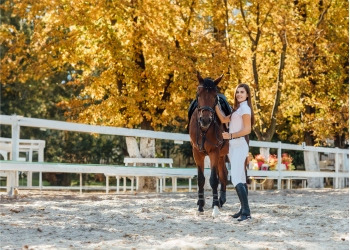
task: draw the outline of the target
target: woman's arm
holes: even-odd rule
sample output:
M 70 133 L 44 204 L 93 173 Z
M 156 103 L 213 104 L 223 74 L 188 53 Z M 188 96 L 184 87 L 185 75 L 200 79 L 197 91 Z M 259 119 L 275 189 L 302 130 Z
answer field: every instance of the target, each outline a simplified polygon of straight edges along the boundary
M 233 133 L 228 133 L 226 132 L 222 133 L 223 137 L 223 139 L 232 139 L 240 137 L 247 135 L 251 133 L 251 117 L 249 114 L 245 114 L 242 116 L 243 122 L 243 129 L 237 132 Z
M 231 118 L 231 115 L 225 116 L 224 114 L 218 105 L 216 105 L 215 108 L 216 113 L 222 124 L 223 123 L 229 123 Z

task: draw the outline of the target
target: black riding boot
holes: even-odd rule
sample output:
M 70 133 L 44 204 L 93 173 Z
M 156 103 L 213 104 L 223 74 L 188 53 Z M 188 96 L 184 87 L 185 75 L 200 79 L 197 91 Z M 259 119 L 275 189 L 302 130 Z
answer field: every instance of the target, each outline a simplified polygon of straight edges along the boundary
M 241 214 L 239 219 L 237 220 L 239 221 L 243 221 L 251 218 L 250 214 L 250 210 L 248 202 L 248 198 L 247 191 L 245 184 L 241 183 L 240 183 L 235 187 L 238 196 L 241 203 Z
M 241 216 L 242 210 L 242 205 L 239 211 L 240 212 L 234 213 L 236 214 L 230 215 L 234 218 L 239 218 Z M 244 184 L 246 191 L 248 197 L 248 187 L 246 183 Z

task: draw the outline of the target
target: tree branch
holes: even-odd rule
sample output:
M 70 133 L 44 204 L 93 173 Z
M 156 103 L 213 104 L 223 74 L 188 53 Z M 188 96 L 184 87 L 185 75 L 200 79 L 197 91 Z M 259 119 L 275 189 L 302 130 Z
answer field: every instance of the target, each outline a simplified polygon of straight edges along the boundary
M 278 71 L 278 75 L 276 83 L 277 87 L 274 104 L 272 110 L 270 120 L 271 118 L 271 122 L 266 134 L 266 135 L 270 141 L 272 137 L 275 132 L 277 122 L 277 118 L 276 118 L 278 110 L 278 108 L 280 104 L 281 93 L 281 89 L 284 79 L 284 72 L 286 56 L 287 46 L 287 37 L 286 30 L 282 30 L 280 36 L 282 45 L 282 49 L 280 59 L 280 63 Z
M 242 2 L 241 0 L 240 1 L 240 9 L 242 17 L 244 21 L 245 25 L 247 29 L 247 33 L 250 39 L 254 44 L 255 42 L 255 41 L 252 36 L 251 33 L 252 33 L 249 27 L 248 23 L 246 19 L 246 17 L 244 13 Z
M 320 24 L 321 24 L 324 19 L 324 17 L 328 10 L 331 6 L 332 1 L 331 1 L 328 6 L 324 9 L 320 16 L 316 25 L 316 28 L 318 28 Z

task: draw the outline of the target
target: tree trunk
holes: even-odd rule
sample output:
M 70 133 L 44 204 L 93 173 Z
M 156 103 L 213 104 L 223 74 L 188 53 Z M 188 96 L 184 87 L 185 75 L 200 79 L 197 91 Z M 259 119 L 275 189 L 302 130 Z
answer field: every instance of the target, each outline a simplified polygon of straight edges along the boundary
M 141 152 L 138 146 L 138 143 L 135 137 L 126 137 L 126 143 L 129 156 L 130 157 L 154 157 L 155 155 L 155 141 L 154 139 L 146 138 L 141 138 L 140 146 L 141 150 Z M 138 186 L 138 190 L 141 191 L 155 191 L 156 189 L 156 178 L 152 177 L 140 177 L 139 179 Z
M 144 138 L 142 137 L 140 141 L 140 148 L 141 156 L 145 158 L 154 158 L 155 156 L 155 139 L 149 138 Z M 157 179 L 154 177 L 141 177 L 143 178 L 139 178 L 139 190 L 148 191 L 156 191 L 156 185 Z
M 305 170 L 308 171 L 320 171 L 319 161 L 319 157 L 318 152 L 314 152 L 306 151 L 304 152 L 304 156 Z M 323 188 L 324 186 L 324 179 L 322 178 L 308 178 L 308 187 L 311 188 Z
M 125 137 L 126 139 L 127 150 L 129 155 L 129 157 L 133 158 L 137 158 L 141 157 L 141 156 L 137 141 L 135 137 Z
M 317 75 L 316 65 L 317 65 L 316 61 L 319 57 L 318 52 L 318 47 L 316 42 L 319 38 L 321 29 L 319 27 L 321 23 L 325 20 L 324 17 L 331 5 L 325 6 L 323 5 L 323 1 L 318 1 L 318 8 L 320 12 L 316 27 L 312 28 L 308 34 L 301 33 L 297 35 L 297 42 L 299 42 L 298 54 L 299 62 L 300 79 L 305 79 L 310 85 L 311 90 L 310 93 L 304 93 L 300 96 L 305 100 L 310 98 L 315 90 L 318 83 L 314 75 Z M 320 171 L 319 160 L 319 156 L 317 152 L 306 152 L 305 150 L 304 155 L 305 170 L 310 171 Z M 307 23 L 307 5 L 299 2 L 300 1 L 294 1 L 295 7 L 297 8 L 297 12 L 303 23 Z M 314 146 L 315 144 L 312 128 L 306 128 L 304 134 L 304 141 L 307 146 Z M 308 178 L 308 187 L 313 188 L 324 188 L 324 178 Z M 314 103 L 305 103 L 305 113 L 308 115 L 312 115 L 316 113 L 316 108 Z M 307 121 L 302 121 L 302 123 L 307 123 Z
M 335 154 L 335 165 L 338 160 L 339 166 L 338 172 L 348 172 L 348 169 L 345 167 L 348 166 L 347 157 L 342 154 Z M 338 183 L 338 188 L 344 188 L 346 187 L 346 183 L 345 178 L 339 178 Z M 333 187 L 336 188 L 334 184 L 333 183 Z
M 140 143 L 140 152 L 142 157 L 147 158 L 151 158 L 155 157 L 155 139 L 149 138 L 141 138 Z

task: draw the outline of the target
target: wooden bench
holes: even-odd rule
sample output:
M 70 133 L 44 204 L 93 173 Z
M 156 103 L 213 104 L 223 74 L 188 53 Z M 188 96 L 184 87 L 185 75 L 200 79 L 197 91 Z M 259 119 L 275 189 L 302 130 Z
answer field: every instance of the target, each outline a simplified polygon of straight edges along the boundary
M 296 180 L 301 180 L 302 182 L 302 188 L 307 188 L 307 179 L 309 178 L 303 177 L 286 177 L 281 180 L 285 180 L 287 183 L 287 189 L 293 189 L 293 181 Z
M 125 156 L 124 161 L 125 166 L 128 166 L 128 164 L 132 164 L 132 166 L 136 166 L 136 164 L 155 164 L 155 167 L 158 167 L 158 164 L 161 164 L 162 167 L 165 167 L 165 164 L 169 165 L 170 168 L 172 168 L 173 160 L 172 158 L 130 158 L 126 157 Z
M 278 179 L 275 177 L 266 177 L 258 176 L 256 177 L 249 177 L 251 180 L 251 184 L 249 185 L 251 188 L 251 190 L 256 190 L 257 186 L 258 184 L 260 188 L 260 190 L 264 190 L 264 185 L 263 187 L 264 182 L 268 179 Z M 282 185 L 282 190 L 283 188 L 283 182 L 286 182 L 286 189 L 293 189 L 293 181 L 296 180 L 301 180 L 302 182 L 302 188 L 306 188 L 307 187 L 306 182 L 307 182 L 307 178 L 305 177 L 283 177 L 282 179 L 281 177 Z M 258 180 L 263 180 L 260 182 L 258 182 Z
M 128 188 L 131 192 L 134 191 L 138 191 L 138 187 L 139 179 L 141 176 L 122 175 L 109 174 L 105 174 L 106 178 L 106 192 L 108 195 L 110 188 L 111 190 L 109 183 L 109 177 L 115 177 L 116 179 L 116 193 L 119 194 L 121 186 L 120 185 L 120 180 L 122 177 L 123 181 L 123 192 L 125 193 Z M 188 179 L 189 183 L 188 188 L 188 192 L 192 192 L 192 178 L 194 178 L 194 175 L 173 175 L 169 176 L 170 174 L 169 175 L 157 176 L 152 176 L 157 179 L 156 186 L 156 192 L 162 193 L 165 189 L 167 187 L 166 184 L 166 178 L 172 178 L 172 192 L 177 192 L 178 187 L 177 184 L 177 179 L 180 178 L 184 179 Z M 131 179 L 131 183 L 130 186 L 126 186 L 127 179 Z M 135 181 L 136 178 L 136 183 Z
M 15 176 L 17 171 L 27 171 L 32 170 L 36 172 L 63 173 L 73 173 L 80 174 L 80 192 L 81 194 L 83 189 L 82 182 L 82 174 L 94 173 L 103 174 L 106 176 L 106 193 L 108 193 L 110 187 L 108 177 L 115 177 L 118 179 L 125 177 L 131 179 L 133 185 L 125 187 L 124 191 L 126 188 L 134 190 L 135 186 L 133 180 L 134 180 L 140 177 L 153 177 L 157 178 L 157 192 L 163 192 L 165 187 L 164 178 L 173 178 L 173 191 L 177 192 L 177 186 L 176 182 L 177 178 L 189 179 L 189 193 L 192 190 L 191 181 L 193 177 L 197 175 L 197 169 L 193 168 L 166 168 L 144 167 L 131 167 L 96 164 L 81 164 L 59 163 L 33 162 L 5 161 L 0 161 L 0 173 L 7 177 L 6 183 L 6 187 L 10 190 L 14 188 L 18 188 L 18 184 L 15 183 L 16 179 Z M 117 181 L 117 192 L 119 192 L 119 187 Z M 40 190 L 47 188 L 40 186 Z M 36 187 L 30 187 L 30 189 L 36 189 Z M 73 189 L 76 187 L 67 187 Z M 126 180 L 125 178 L 124 184 L 126 184 Z M 62 186 L 57 188 L 63 188 Z
M 132 166 L 136 166 L 138 164 L 154 164 L 156 168 L 160 163 L 163 168 L 166 164 L 171 168 L 172 168 L 173 160 L 172 158 L 136 158 L 124 157 L 124 163 L 127 167 L 130 163 Z M 124 191 L 125 192 L 127 188 L 126 183 L 126 178 L 130 179 L 131 181 L 131 185 L 130 187 L 131 191 L 136 190 L 137 190 L 138 185 L 139 177 L 136 177 L 136 188 L 134 185 L 134 176 L 115 176 L 117 180 L 117 193 L 119 193 L 119 179 L 123 177 L 124 189 L 123 187 Z M 157 193 L 159 189 L 160 193 L 164 190 L 165 186 L 165 181 L 166 177 L 157 177 Z M 106 182 L 107 190 L 109 189 L 109 184 L 110 183 Z M 108 181 L 109 176 L 107 174 L 106 177 Z

